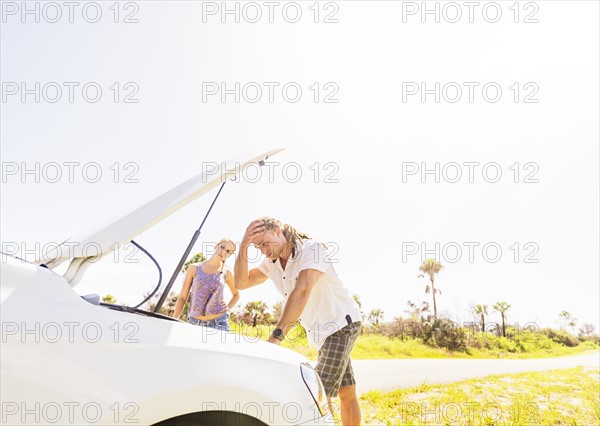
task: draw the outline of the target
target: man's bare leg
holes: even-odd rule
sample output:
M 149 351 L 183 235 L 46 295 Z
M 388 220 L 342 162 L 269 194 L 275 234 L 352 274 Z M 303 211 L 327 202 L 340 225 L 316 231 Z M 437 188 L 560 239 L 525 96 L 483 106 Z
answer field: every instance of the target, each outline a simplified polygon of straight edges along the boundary
M 340 399 L 342 424 L 345 426 L 356 426 L 360 425 L 361 419 L 360 407 L 358 401 L 356 393 L 356 385 L 341 387 L 338 392 Z

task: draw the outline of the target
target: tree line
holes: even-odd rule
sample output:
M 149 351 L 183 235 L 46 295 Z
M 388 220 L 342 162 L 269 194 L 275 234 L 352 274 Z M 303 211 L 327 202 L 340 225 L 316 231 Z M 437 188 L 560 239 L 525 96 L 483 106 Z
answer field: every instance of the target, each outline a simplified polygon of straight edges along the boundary
M 432 313 L 428 301 L 417 303 L 408 300 L 407 318 L 397 317 L 385 324 L 383 309 L 373 309 L 366 315 L 362 313 L 367 322 L 366 332 L 398 336 L 398 331 L 393 329 L 402 328 L 402 337 L 408 328 L 413 330 L 413 337 L 423 338 L 424 341 L 435 340 L 450 348 L 460 348 L 461 344 L 457 325 L 448 319 L 439 316 L 437 307 L 438 297 L 442 294 L 436 283 L 437 277 L 444 267 L 434 259 L 426 259 L 419 267 L 418 278 L 428 279 L 425 288 L 425 294 L 430 295 L 433 307 Z M 476 320 L 473 324 L 474 330 L 484 333 L 492 333 L 505 338 L 509 337 L 509 327 L 507 323 L 507 315 L 512 305 L 504 301 L 498 301 L 492 305 L 492 311 L 487 304 L 476 304 L 471 307 L 471 312 Z M 264 301 L 254 300 L 247 303 L 243 306 L 237 306 L 230 314 L 230 319 L 234 322 L 251 326 L 268 325 L 276 324 L 281 316 L 284 303 L 280 301 L 269 307 Z M 560 331 L 564 331 L 570 326 L 572 337 L 598 341 L 594 325 L 587 323 L 581 325 L 578 336 L 575 330 L 578 320 L 566 310 L 559 313 Z M 179 295 L 171 291 L 158 313 L 170 316 L 173 314 Z M 204 261 L 206 257 L 201 253 L 197 253 L 182 266 L 182 275 L 191 264 Z M 144 306 L 145 310 L 154 311 L 159 298 L 157 293 Z M 489 317 L 490 312 L 499 314 L 500 325 L 496 324 L 490 327 Z M 181 320 L 186 320 L 189 309 L 188 299 L 180 317 Z M 115 297 L 109 294 L 102 298 L 105 303 L 116 303 Z M 360 297 L 355 293 L 354 299 L 362 310 L 362 304 Z M 570 340 L 562 335 L 563 340 Z M 144 299 L 150 294 L 146 292 Z

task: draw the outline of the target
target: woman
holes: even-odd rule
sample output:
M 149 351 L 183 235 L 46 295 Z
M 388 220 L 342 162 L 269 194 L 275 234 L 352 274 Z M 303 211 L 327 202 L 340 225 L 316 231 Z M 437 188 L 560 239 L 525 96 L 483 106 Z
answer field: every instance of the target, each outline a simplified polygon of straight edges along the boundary
M 224 238 L 216 245 L 214 254 L 206 261 L 188 266 L 183 286 L 174 311 L 173 317 L 178 319 L 191 291 L 191 301 L 188 316 L 188 320 L 191 324 L 214 328 L 225 331 L 230 331 L 228 312 L 233 308 L 240 298 L 239 292 L 235 287 L 232 273 L 225 269 L 225 262 L 228 257 L 235 252 L 235 245 L 231 240 Z M 233 296 L 227 305 L 224 301 L 223 291 L 226 283 Z

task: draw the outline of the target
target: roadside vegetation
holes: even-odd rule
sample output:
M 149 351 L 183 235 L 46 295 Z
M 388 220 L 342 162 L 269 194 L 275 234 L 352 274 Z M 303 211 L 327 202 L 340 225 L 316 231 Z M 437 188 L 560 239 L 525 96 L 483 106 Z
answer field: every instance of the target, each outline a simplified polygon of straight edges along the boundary
M 496 375 L 441 385 L 424 385 L 389 392 L 371 391 L 359 397 L 364 424 L 383 425 L 522 425 L 600 425 L 600 369 L 579 367 L 569 369 L 514 374 Z
M 433 259 L 427 259 L 418 267 L 417 279 L 425 281 L 424 292 L 429 300 L 418 302 L 407 301 L 405 315 L 396 317 L 389 321 L 384 321 L 385 313 L 380 309 L 374 309 L 367 313 L 363 312 L 363 329 L 352 353 L 353 359 L 426 358 L 536 358 L 569 355 L 600 349 L 600 339 L 593 324 L 586 323 L 579 325 L 576 318 L 565 309 L 556 315 L 560 328 L 540 328 L 537 324 L 529 323 L 526 327 L 512 326 L 509 321 L 511 305 L 505 301 L 498 301 L 492 304 L 471 304 L 472 321 L 458 324 L 438 312 L 439 300 L 442 294 L 439 284 L 439 275 L 445 267 Z M 279 302 L 270 307 L 262 301 L 251 301 L 242 306 L 238 306 L 230 314 L 231 330 L 254 340 L 258 338 L 266 340 L 282 315 L 283 305 Z M 315 360 L 318 352 L 308 347 L 305 330 L 298 324 L 290 328 L 282 345 Z M 178 296 L 177 292 L 170 292 L 159 312 L 171 316 L 174 311 Z M 189 265 L 205 259 L 202 253 L 196 253 L 182 268 L 182 276 Z M 159 298 L 158 292 L 145 303 L 144 309 L 153 311 Z M 186 320 L 189 307 L 189 299 L 179 319 Z M 107 303 L 116 303 L 115 297 L 109 294 L 102 299 Z M 354 299 L 362 310 L 361 298 L 354 294 Z
M 366 331 L 360 336 L 356 343 L 351 356 L 355 359 L 437 358 L 485 358 L 504 359 L 537 358 L 571 355 L 600 349 L 596 340 L 578 339 L 559 330 L 547 329 L 535 331 L 518 331 L 510 327 L 508 337 L 498 336 L 491 333 L 473 332 L 464 329 L 465 350 L 451 350 L 444 347 L 437 346 L 435 341 L 425 341 L 421 338 L 390 336 L 376 332 L 370 332 L 368 326 Z M 306 356 L 311 359 L 316 359 L 317 351 L 308 347 L 306 335 L 302 327 L 298 325 L 289 331 L 281 345 Z M 276 325 L 258 325 L 254 327 L 248 324 L 234 322 L 231 331 L 239 333 L 252 342 L 258 338 L 266 340 Z
M 383 321 L 383 313 L 379 310 L 364 316 L 368 319 L 364 323 L 362 333 L 355 345 L 352 355 L 353 359 L 437 358 L 536 358 L 571 355 L 600 349 L 600 340 L 593 327 L 587 324 L 577 329 L 573 327 L 559 329 L 530 327 L 523 329 L 504 324 L 488 322 L 484 325 L 477 322 L 458 325 L 446 318 L 436 318 L 430 313 L 427 301 L 417 305 L 409 301 L 406 317 L 397 317 L 387 323 Z M 270 308 L 263 301 L 250 301 L 243 307 L 239 307 L 230 314 L 232 332 L 237 332 L 252 341 L 259 339 L 266 340 L 276 325 L 283 306 L 279 303 Z M 305 330 L 298 324 L 290 329 L 282 345 L 314 360 L 318 352 L 308 346 Z M 178 296 L 173 292 L 166 300 L 161 312 L 168 315 L 172 314 Z M 146 309 L 153 310 L 158 297 L 148 300 Z M 114 296 L 108 295 L 104 298 L 107 303 L 116 303 Z M 181 319 L 186 320 L 188 305 L 182 313 Z M 577 336 L 571 333 L 578 330 Z

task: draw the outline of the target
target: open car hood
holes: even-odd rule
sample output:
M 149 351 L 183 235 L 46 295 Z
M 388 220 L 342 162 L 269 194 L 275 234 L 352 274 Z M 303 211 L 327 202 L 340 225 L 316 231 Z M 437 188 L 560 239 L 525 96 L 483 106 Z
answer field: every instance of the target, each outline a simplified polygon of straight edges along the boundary
M 72 265 L 77 262 L 84 263 L 86 259 L 97 259 L 121 247 L 148 229 L 198 198 L 222 184 L 225 180 L 234 178 L 250 165 L 263 162 L 271 156 L 283 150 L 282 147 L 270 150 L 245 154 L 220 164 L 208 172 L 199 174 L 146 203 L 117 220 L 84 238 L 69 238 L 41 258 L 37 259 L 35 263 L 52 269 L 73 257 Z M 91 257 L 89 252 L 94 252 Z

